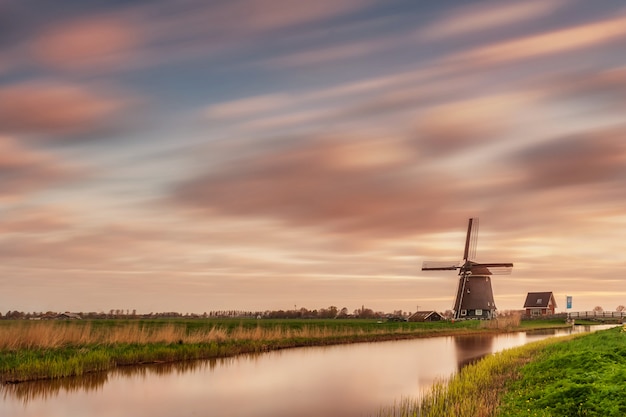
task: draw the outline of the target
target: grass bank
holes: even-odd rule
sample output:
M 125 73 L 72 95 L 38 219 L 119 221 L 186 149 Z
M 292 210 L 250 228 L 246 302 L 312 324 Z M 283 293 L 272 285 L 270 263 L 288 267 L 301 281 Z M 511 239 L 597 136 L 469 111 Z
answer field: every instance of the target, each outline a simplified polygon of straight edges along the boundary
M 547 345 L 555 342 L 552 338 L 544 340 L 488 356 L 476 363 L 467 366 L 449 380 L 439 381 L 419 398 L 413 399 L 405 398 L 395 405 L 382 409 L 376 417 L 442 417 L 446 416 L 465 417 L 491 417 L 495 415 L 499 404 L 499 398 L 503 391 L 507 381 L 517 378 L 519 369 Z
M 471 417 L 568 416 L 616 417 L 626 415 L 626 396 L 622 385 L 626 379 L 626 333 L 617 328 L 593 333 L 544 340 L 495 354 L 465 368 L 449 380 L 438 382 L 418 399 L 403 399 L 398 403 L 379 412 L 378 417 L 440 417 L 444 416 Z
M 552 344 L 543 349 L 538 356 L 520 370 L 520 377 L 509 384 L 506 394 L 502 397 L 499 417 L 536 416 L 562 416 L 619 417 L 626 415 L 626 393 L 624 389 L 626 378 L 626 333 L 620 327 L 579 337 L 564 343 Z
M 156 320 L 14 321 L 0 321 L 0 382 L 17 382 L 29 380 L 66 377 L 107 370 L 119 366 L 138 364 L 225 357 L 245 353 L 253 353 L 295 347 L 376 341 L 512 330 L 517 324 L 508 320 L 485 322 L 474 321 L 419 323 L 397 322 L 379 322 L 375 320 L 315 320 L 193 319 Z

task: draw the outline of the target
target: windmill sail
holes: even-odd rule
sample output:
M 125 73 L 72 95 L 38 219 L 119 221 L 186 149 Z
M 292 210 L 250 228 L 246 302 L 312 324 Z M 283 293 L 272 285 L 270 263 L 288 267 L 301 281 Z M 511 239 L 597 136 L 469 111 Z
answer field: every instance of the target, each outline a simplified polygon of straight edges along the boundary
M 466 238 L 464 253 L 463 259 L 467 261 L 475 258 L 477 238 L 478 226 L 478 219 L 470 218 L 469 220 Z
M 459 262 L 455 262 L 441 261 L 442 262 L 434 261 L 424 261 L 422 267 L 422 271 L 448 270 L 455 270 L 460 268 Z

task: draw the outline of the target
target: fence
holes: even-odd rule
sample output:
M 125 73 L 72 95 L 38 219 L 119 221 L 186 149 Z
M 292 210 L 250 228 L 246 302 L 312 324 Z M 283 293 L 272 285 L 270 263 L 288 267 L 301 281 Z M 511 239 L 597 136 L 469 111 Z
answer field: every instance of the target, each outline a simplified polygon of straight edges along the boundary
M 585 311 L 581 312 L 573 312 L 567 313 L 569 319 L 574 319 L 578 318 L 583 319 L 587 318 L 592 319 L 615 318 L 622 318 L 626 317 L 626 312 L 624 311 L 605 312 L 591 311 Z

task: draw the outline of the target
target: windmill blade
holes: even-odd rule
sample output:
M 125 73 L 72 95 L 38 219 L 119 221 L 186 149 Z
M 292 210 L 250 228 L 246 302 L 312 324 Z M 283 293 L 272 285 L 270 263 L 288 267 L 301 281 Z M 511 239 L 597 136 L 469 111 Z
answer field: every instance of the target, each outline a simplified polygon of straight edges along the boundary
M 464 253 L 463 259 L 466 260 L 475 259 L 477 239 L 479 220 L 478 218 L 470 218 L 468 224 Z
M 459 262 L 443 261 L 424 261 L 422 265 L 422 271 L 428 271 L 451 270 L 455 270 L 459 268 Z
M 469 252 L 469 259 L 476 259 L 476 254 L 477 242 L 479 226 L 479 218 L 474 218 L 473 221 L 472 225 L 471 238 Z
M 512 273 L 513 263 L 473 263 L 469 269 L 473 275 L 506 275 Z
M 464 251 L 463 259 L 468 261 L 469 257 L 469 252 L 472 228 L 473 218 L 470 218 L 468 224 L 468 225 L 465 244 Z

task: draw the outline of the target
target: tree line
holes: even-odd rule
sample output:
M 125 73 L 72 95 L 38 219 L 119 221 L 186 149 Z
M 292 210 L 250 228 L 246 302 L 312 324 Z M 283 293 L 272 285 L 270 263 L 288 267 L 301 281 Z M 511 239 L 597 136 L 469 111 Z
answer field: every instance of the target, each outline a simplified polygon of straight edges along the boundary
M 134 309 L 111 309 L 107 312 L 57 312 L 53 311 L 37 312 L 7 311 L 3 316 L 0 312 L 0 319 L 26 319 L 35 320 L 65 318 L 100 319 L 143 319 L 166 318 L 270 318 L 278 319 L 282 318 L 303 319 L 329 319 L 361 318 L 366 319 L 387 318 L 391 316 L 407 318 L 411 313 L 400 310 L 395 310 L 391 313 L 373 310 L 364 306 L 351 312 L 345 307 L 339 308 L 335 306 L 315 309 L 299 308 L 293 307 L 295 309 L 254 311 L 248 310 L 215 310 L 201 313 L 161 312 L 139 313 Z

